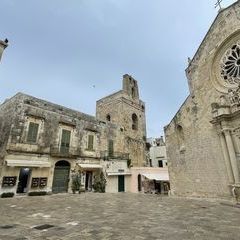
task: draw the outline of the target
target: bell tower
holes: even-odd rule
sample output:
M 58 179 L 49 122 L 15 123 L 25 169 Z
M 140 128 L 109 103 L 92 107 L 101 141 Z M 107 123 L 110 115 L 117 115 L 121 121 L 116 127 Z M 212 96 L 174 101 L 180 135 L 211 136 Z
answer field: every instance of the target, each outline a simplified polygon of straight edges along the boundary
M 125 74 L 123 77 L 123 92 L 124 90 L 126 94 L 134 100 L 139 100 L 139 93 L 137 81 L 130 76 L 131 75 Z
M 97 101 L 97 105 L 96 114 L 97 119 L 115 124 L 119 127 L 125 136 L 125 140 L 122 147 L 122 151 L 129 154 L 133 166 L 143 166 L 145 162 L 145 152 L 146 130 L 145 107 L 145 103 L 139 99 L 139 94 L 138 83 L 131 75 L 125 74 L 122 81 L 122 90 L 112 94 Z

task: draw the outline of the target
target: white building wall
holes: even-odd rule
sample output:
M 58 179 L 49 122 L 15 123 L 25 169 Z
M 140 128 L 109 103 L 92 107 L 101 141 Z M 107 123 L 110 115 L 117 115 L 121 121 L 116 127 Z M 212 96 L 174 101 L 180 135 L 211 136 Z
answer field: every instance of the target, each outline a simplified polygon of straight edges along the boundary
M 167 161 L 166 150 L 166 146 L 154 146 L 150 148 L 150 158 L 152 161 L 152 167 L 159 167 L 159 161 L 162 161 L 163 163 L 163 167 L 167 167 Z

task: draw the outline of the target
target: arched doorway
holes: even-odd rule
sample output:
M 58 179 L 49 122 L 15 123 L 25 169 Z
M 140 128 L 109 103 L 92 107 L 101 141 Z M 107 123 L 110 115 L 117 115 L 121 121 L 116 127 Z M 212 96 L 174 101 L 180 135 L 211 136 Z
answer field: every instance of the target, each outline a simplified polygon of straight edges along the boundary
M 53 180 L 52 191 L 54 193 L 63 193 L 68 191 L 69 176 L 70 170 L 70 163 L 66 161 L 62 160 L 60 161 L 59 161 L 55 164 Z

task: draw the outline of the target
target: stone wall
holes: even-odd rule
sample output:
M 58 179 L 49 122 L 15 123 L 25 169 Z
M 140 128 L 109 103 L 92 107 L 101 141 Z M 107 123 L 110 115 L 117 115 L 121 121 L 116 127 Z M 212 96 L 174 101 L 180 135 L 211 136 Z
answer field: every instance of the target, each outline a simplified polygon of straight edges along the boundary
M 145 105 L 139 98 L 139 93 L 138 88 L 137 81 L 128 75 L 123 75 L 123 90 L 104 98 L 97 101 L 97 106 L 96 113 L 97 119 L 115 124 L 117 124 L 120 128 L 125 137 L 124 140 L 124 148 L 129 152 L 132 163 L 135 166 L 143 166 L 145 162 L 145 153 L 146 131 Z M 133 115 L 135 115 L 137 119 L 137 129 L 133 129 Z
M 225 51 L 227 43 L 233 39 L 240 38 L 239 30 L 240 22 L 240 2 L 238 1 L 228 8 L 220 12 L 211 27 L 186 71 L 189 84 L 190 94 L 169 125 L 165 127 L 166 140 L 169 170 L 172 193 L 183 195 L 208 196 L 216 196 L 227 197 L 231 195 L 229 185 L 230 183 L 228 178 L 220 140 L 216 127 L 211 123 L 212 119 L 212 103 L 218 101 L 221 95 L 227 93 L 228 89 L 225 83 L 219 82 L 217 78 L 220 63 L 216 64 L 216 57 L 221 51 Z
M 99 121 L 95 117 L 54 104 L 22 93 L 18 93 L 12 98 L 4 102 L 0 107 L 0 139 L 1 173 L 0 185 L 2 184 L 3 176 L 8 176 L 17 177 L 17 182 L 21 167 L 31 167 L 31 179 L 35 177 L 48 177 L 47 186 L 41 190 L 51 191 L 53 180 L 54 170 L 56 162 L 63 160 L 67 161 L 70 165 L 71 170 L 75 169 L 77 162 L 100 165 L 100 159 L 115 161 L 115 159 L 127 161 L 128 157 L 125 147 L 125 137 L 120 127 L 110 122 Z M 65 152 L 61 152 L 61 138 L 63 129 L 71 132 L 69 151 Z M 36 142 L 30 143 L 27 138 L 29 130 L 29 123 L 37 123 L 39 127 Z M 108 148 L 109 140 L 113 140 L 114 144 L 114 156 L 110 157 L 108 153 Z M 88 149 L 88 135 L 94 136 L 93 145 L 93 149 Z M 11 161 L 21 161 L 27 163 L 14 166 L 10 166 Z M 48 161 L 48 167 L 34 166 L 39 162 L 43 163 Z M 0 188 L 0 192 L 10 191 L 9 188 Z M 16 192 L 17 184 L 10 190 Z M 70 192 L 71 180 L 69 175 L 69 190 Z M 92 171 L 97 174 L 98 170 L 94 169 L 89 169 Z M 33 190 L 28 182 L 29 191 Z

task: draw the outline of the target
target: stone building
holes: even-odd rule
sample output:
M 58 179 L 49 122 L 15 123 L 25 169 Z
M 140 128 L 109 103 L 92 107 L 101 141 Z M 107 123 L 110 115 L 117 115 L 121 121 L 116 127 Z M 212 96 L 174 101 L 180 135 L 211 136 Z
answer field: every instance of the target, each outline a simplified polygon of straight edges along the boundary
M 124 147 L 128 153 L 129 152 L 132 165 L 140 167 L 144 165 L 146 157 L 145 155 L 146 133 L 145 106 L 144 102 L 139 99 L 139 93 L 137 81 L 132 77 L 128 75 L 123 75 L 123 89 L 115 93 L 110 95 L 97 101 L 97 108 L 96 113 L 97 119 L 104 121 L 110 122 L 121 126 L 121 130 L 124 134 L 126 136 L 124 140 Z
M 106 119 L 105 112 L 101 113 L 101 109 L 104 109 L 104 102 L 107 98 L 98 101 L 97 108 L 97 118 L 80 112 L 21 93 L 17 94 L 0 105 L 0 159 L 1 163 L 0 167 L 1 185 L 0 192 L 6 192 L 23 193 L 35 191 L 44 191 L 56 193 L 71 191 L 71 174 L 75 174 L 78 170 L 82 172 L 82 187 L 90 192 L 95 178 L 102 170 L 107 179 L 107 192 L 115 192 L 130 191 L 130 170 L 131 160 L 128 155 L 132 156 L 131 146 L 137 147 L 134 150 L 144 154 L 144 148 L 145 124 L 144 105 L 138 98 L 138 94 L 132 101 L 124 99 L 125 93 L 123 89 L 120 101 L 123 101 L 117 113 L 112 112 L 109 107 L 109 113 L 111 119 Z M 143 159 L 141 154 L 134 156 L 132 163 L 142 164 Z M 132 82 L 125 80 L 132 78 L 126 74 L 123 80 L 125 89 L 129 87 Z M 125 131 L 130 128 L 135 123 L 135 128 L 130 131 Z M 137 115 L 137 120 L 131 118 L 134 113 Z M 121 122 L 116 119 L 123 119 L 130 122 Z M 137 83 L 134 79 L 135 86 L 134 91 L 137 90 Z M 138 102 L 140 106 L 136 106 Z M 132 110 L 136 108 L 136 112 Z
M 202 42 L 192 60 L 189 59 L 189 64 L 186 70 L 190 92 L 190 94 L 187 98 L 165 130 L 171 189 L 173 193 L 181 195 L 188 195 L 229 198 L 233 194 L 237 194 L 239 189 L 240 153 L 240 53 L 240 1 L 237 1 L 226 9 L 221 9 Z
M 136 166 L 131 168 L 131 192 L 138 193 L 136 192 L 144 193 L 148 193 L 167 194 L 170 188 L 169 179 L 168 169 L 167 164 L 166 147 L 162 136 L 159 138 L 148 138 L 146 145 L 146 155 L 148 160 L 144 167 L 138 167 Z
M 167 167 L 167 160 L 166 149 L 166 145 L 162 136 L 159 138 L 148 138 L 147 141 L 151 146 L 150 145 L 149 152 L 149 166 L 152 167 L 160 167 L 162 168 Z

